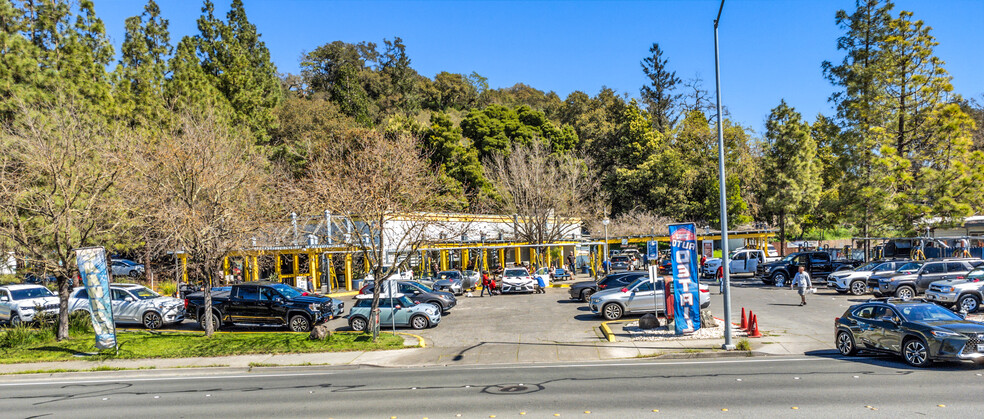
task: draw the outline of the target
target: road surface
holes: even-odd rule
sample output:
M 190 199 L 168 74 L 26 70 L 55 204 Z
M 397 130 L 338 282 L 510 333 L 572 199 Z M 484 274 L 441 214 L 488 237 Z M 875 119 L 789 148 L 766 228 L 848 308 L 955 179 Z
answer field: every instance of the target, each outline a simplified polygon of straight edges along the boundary
M 23 376 L 0 377 L 0 417 L 220 417 L 421 418 L 604 417 L 634 418 L 666 417 L 792 417 L 903 417 L 918 416 L 976 417 L 984 406 L 981 391 L 984 386 L 984 369 L 972 364 L 946 364 L 927 369 L 911 369 L 895 358 L 866 356 L 846 358 L 828 352 L 796 357 L 719 358 L 706 360 L 635 360 L 587 363 L 407 368 L 361 368 L 345 369 L 318 367 L 256 368 L 251 371 L 136 371 L 40 378 Z

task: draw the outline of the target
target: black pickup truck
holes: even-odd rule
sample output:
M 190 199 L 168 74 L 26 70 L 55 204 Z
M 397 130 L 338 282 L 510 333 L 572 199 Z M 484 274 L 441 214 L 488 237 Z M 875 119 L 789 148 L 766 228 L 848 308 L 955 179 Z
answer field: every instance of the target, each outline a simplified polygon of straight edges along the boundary
M 344 302 L 327 297 L 309 295 L 295 288 L 285 284 L 272 282 L 248 282 L 231 286 L 228 290 L 212 290 L 212 319 L 215 330 L 222 326 L 239 325 L 288 326 L 292 332 L 308 332 L 315 325 L 341 315 L 343 310 Z M 187 316 L 196 320 L 204 329 L 204 292 L 195 292 L 186 296 L 186 310 Z
M 839 270 L 852 269 L 860 265 L 861 261 L 847 260 L 833 260 L 829 253 L 820 251 L 797 252 L 788 255 L 779 261 L 758 265 L 756 275 L 765 283 L 780 286 L 788 285 L 790 280 L 795 276 L 800 266 L 804 266 L 814 284 L 822 282 L 828 275 Z

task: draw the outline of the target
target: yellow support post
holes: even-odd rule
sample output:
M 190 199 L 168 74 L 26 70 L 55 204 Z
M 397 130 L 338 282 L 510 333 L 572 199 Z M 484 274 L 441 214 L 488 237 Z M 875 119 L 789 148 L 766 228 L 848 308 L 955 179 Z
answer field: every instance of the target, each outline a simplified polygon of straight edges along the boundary
M 441 250 L 440 253 L 440 267 L 442 271 L 448 270 L 448 255 L 447 250 Z
M 482 249 L 482 265 L 481 270 L 489 271 L 488 260 L 488 254 L 487 249 Z
M 364 256 L 363 259 L 363 263 L 364 273 L 368 274 L 370 271 L 370 265 L 368 256 Z
M 529 248 L 529 255 L 530 265 L 534 267 L 536 267 L 538 260 L 536 256 L 536 253 L 535 248 L 530 247 L 532 248 Z
M 551 263 L 552 261 L 551 248 L 547 246 L 546 250 L 545 261 L 545 266 L 550 267 L 552 267 Z
M 522 264 L 522 251 L 521 253 L 522 248 L 516 246 L 515 251 L 515 265 L 517 266 L 521 266 Z
M 503 267 L 505 267 L 505 249 L 500 247 L 499 252 L 499 265 Z
M 469 260 L 469 250 L 467 249 L 462 249 L 461 252 L 461 264 L 460 268 L 462 271 L 467 269 Z
M 309 259 L 309 266 L 310 280 L 313 288 L 320 290 L 321 286 L 320 281 L 320 276 L 318 273 L 318 258 L 316 254 L 312 253 L 308 255 Z
M 251 278 L 252 281 L 256 281 L 260 280 L 260 268 L 258 262 L 258 257 L 254 255 L 255 256 L 251 256 L 251 269 L 253 270 L 253 274 Z
M 227 256 L 223 258 L 223 282 L 228 275 L 230 275 L 230 266 L 229 257 Z
M 187 254 L 181 254 L 179 258 L 181 263 L 182 273 L 182 280 L 184 283 L 188 283 L 188 279 L 187 258 Z
M 292 255 L 293 259 L 292 261 L 293 263 L 293 279 L 293 285 L 297 287 L 297 278 L 300 273 L 299 254 L 296 253 Z
M 281 254 L 277 253 L 276 255 L 275 253 L 275 268 L 276 280 L 277 282 L 281 282 L 283 278 L 282 279 L 281 258 Z
M 353 259 L 351 253 L 346 253 L 345 258 L 345 287 L 347 291 L 352 291 L 352 281 L 353 277 L 352 266 Z

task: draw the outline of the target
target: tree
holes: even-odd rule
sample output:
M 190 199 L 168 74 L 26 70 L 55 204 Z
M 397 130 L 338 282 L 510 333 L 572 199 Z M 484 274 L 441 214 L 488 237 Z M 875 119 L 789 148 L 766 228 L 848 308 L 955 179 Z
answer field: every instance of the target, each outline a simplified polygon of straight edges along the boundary
M 649 50 L 651 55 L 643 59 L 641 66 L 650 83 L 643 86 L 640 92 L 642 101 L 647 107 L 655 127 L 659 132 L 665 134 L 676 123 L 676 119 L 673 115 L 675 103 L 681 95 L 674 93 L 676 86 L 682 82 L 676 75 L 675 71 L 669 71 L 667 67 L 668 59 L 662 58 L 663 52 L 658 43 L 653 43 Z
M 166 81 L 164 92 L 167 100 L 174 112 L 181 113 L 196 112 L 201 109 L 211 109 L 212 117 L 228 121 L 232 120 L 234 111 L 229 102 L 215 86 L 212 76 L 206 73 L 202 67 L 196 52 L 195 38 L 185 36 L 179 43 L 174 55 L 170 60 L 168 66 L 171 72 L 171 78 Z
M 392 41 L 384 39 L 385 50 L 380 54 L 379 71 L 385 77 L 387 82 L 384 91 L 392 105 L 384 107 L 405 115 L 415 115 L 420 109 L 421 99 L 417 81 L 418 74 L 410 66 L 411 61 L 405 52 L 406 47 L 400 37 L 395 37 Z
M 320 214 L 326 209 L 355 226 L 357 232 L 351 237 L 337 241 L 353 247 L 367 262 L 377 290 L 382 290 L 382 282 L 393 273 L 407 269 L 412 256 L 424 245 L 437 241 L 436 231 L 443 231 L 454 237 L 453 232 L 441 227 L 440 221 L 429 213 L 438 210 L 438 183 L 425 159 L 421 157 L 419 140 L 409 136 L 387 136 L 371 132 L 337 144 L 328 150 L 324 156 L 311 164 L 304 178 L 286 186 L 301 204 L 300 209 L 307 213 Z M 373 294 L 369 325 L 375 325 L 380 293 Z M 378 329 L 373 328 L 373 339 L 377 339 Z
M 202 58 L 201 65 L 215 87 L 229 102 L 234 112 L 234 123 L 248 127 L 258 144 L 268 144 L 269 132 L 276 127 L 275 109 L 282 99 L 276 68 L 270 59 L 270 54 L 255 26 L 247 18 L 242 0 L 233 0 L 225 23 L 213 15 L 214 7 L 211 0 L 205 0 L 202 9 L 203 15 L 197 20 L 200 34 L 196 36 L 196 45 Z
M 372 102 L 362 80 L 362 75 L 366 70 L 363 55 L 368 51 L 375 51 L 375 44 L 364 44 L 356 45 L 334 40 L 334 42 L 320 46 L 313 51 L 305 54 L 301 62 L 302 74 L 312 92 L 326 92 L 332 101 L 338 104 L 344 113 L 356 119 L 359 123 L 369 126 L 375 124 L 379 107 Z
M 126 164 L 131 176 L 126 183 L 127 196 L 131 199 L 132 216 L 149 238 L 148 244 L 158 252 L 186 252 L 190 274 L 202 282 L 205 300 L 203 313 L 211 313 L 211 288 L 221 271 L 223 258 L 231 252 L 248 247 L 251 239 L 265 232 L 270 225 L 284 219 L 274 177 L 266 169 L 263 156 L 256 153 L 251 137 L 222 124 L 221 119 L 206 111 L 196 114 L 182 114 L 176 126 L 157 138 L 149 136 L 142 139 Z M 215 326 L 210 315 L 201 320 L 207 336 L 211 337 Z
M 779 224 L 781 247 L 784 251 L 787 232 L 801 233 L 801 224 L 817 205 L 820 189 L 819 173 L 816 160 L 816 144 L 810 134 L 810 126 L 801 120 L 801 115 L 783 101 L 771 113 L 766 125 L 767 130 L 765 136 L 766 143 L 763 161 L 765 179 L 769 179 L 763 192 L 764 210 Z
M 467 208 L 469 201 L 475 203 L 484 202 L 495 198 L 495 192 L 490 183 L 486 178 L 483 167 L 479 160 L 478 150 L 463 138 L 461 134 L 461 129 L 455 126 L 447 114 L 436 112 L 431 115 L 431 126 L 424 134 L 423 143 L 433 164 L 453 183 L 446 186 L 446 190 L 455 191 L 460 190 L 463 196 L 458 198 L 460 205 L 456 205 L 458 210 Z M 448 198 L 455 199 L 450 195 Z
M 428 109 L 439 111 L 445 111 L 450 109 L 463 110 L 474 106 L 479 96 L 479 92 L 478 88 L 469 77 L 462 74 L 444 72 L 440 72 L 434 77 L 434 81 L 426 85 L 423 92 L 424 98 L 424 106 Z
M 544 244 L 559 241 L 573 233 L 585 219 L 602 215 L 598 191 L 598 183 L 589 170 L 587 164 L 570 153 L 552 153 L 547 143 L 542 140 L 536 140 L 528 145 L 515 144 L 508 155 L 503 153 L 495 154 L 485 163 L 486 171 L 503 203 L 499 210 L 504 213 L 513 213 L 517 218 L 517 235 L 520 240 L 533 244 Z
M 70 289 L 76 270 L 75 249 L 90 246 L 105 246 L 117 243 L 117 237 L 125 225 L 124 209 L 118 189 L 121 172 L 117 151 L 130 142 L 129 133 L 107 123 L 105 119 L 73 100 L 62 97 L 58 102 L 46 105 L 21 106 L 13 123 L 5 124 L 0 135 L 0 241 L 9 246 L 19 260 L 34 267 L 42 277 L 51 274 L 57 279 L 58 295 L 60 299 L 57 340 L 68 339 L 68 301 Z
M 875 157 L 881 143 L 874 130 L 881 125 L 882 114 L 878 102 L 884 91 L 877 82 L 877 77 L 884 67 L 882 45 L 886 37 L 892 3 L 880 0 L 859 0 L 855 11 L 850 14 L 842 9 L 836 13 L 836 23 L 846 33 L 837 39 L 837 47 L 845 53 L 844 59 L 837 65 L 825 61 L 822 66 L 826 78 L 840 89 L 828 99 L 836 105 L 837 117 L 844 130 L 837 138 L 838 158 L 845 169 L 839 192 L 840 200 L 849 221 L 860 224 L 862 237 L 870 237 L 872 232 L 883 228 L 877 217 L 883 210 L 884 203 L 888 202 L 884 187 L 879 182 L 881 178 L 876 171 Z
M 168 59 L 172 51 L 169 39 L 168 20 L 160 18 L 160 9 L 153 0 L 149 0 L 142 15 L 126 18 L 126 33 L 121 49 L 122 54 L 114 74 L 115 89 L 114 94 L 123 114 L 132 124 L 144 126 L 156 126 L 167 119 L 169 109 L 165 102 L 164 87 L 168 71 Z
M 464 136 L 472 140 L 478 151 L 480 159 L 486 159 L 495 154 L 509 153 L 513 144 L 530 145 L 536 137 L 547 140 L 554 152 L 561 152 L 575 148 L 578 142 L 577 136 L 572 127 L 567 126 L 559 127 L 553 124 L 543 112 L 524 105 L 513 109 L 500 105 L 490 105 L 483 109 L 472 109 L 460 124 Z

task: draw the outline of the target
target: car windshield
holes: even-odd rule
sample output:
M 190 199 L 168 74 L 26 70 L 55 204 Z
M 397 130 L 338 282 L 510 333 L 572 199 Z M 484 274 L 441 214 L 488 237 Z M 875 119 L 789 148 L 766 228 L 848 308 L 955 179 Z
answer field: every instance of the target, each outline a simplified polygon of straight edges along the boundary
M 784 262 L 788 263 L 793 261 L 797 255 L 795 254 L 791 254 L 782 259 L 782 262 Z
M 51 291 L 46 288 L 42 287 L 33 287 L 22 289 L 10 290 L 12 299 L 15 300 L 22 300 L 46 297 L 53 297 L 55 296 Z
M 408 297 L 404 296 L 403 296 L 397 299 L 397 305 L 401 306 L 402 307 L 411 307 L 415 305 Z
M 916 304 L 918 305 L 906 306 L 901 307 L 900 310 L 904 318 L 908 321 L 955 321 L 963 320 L 958 315 L 951 311 L 934 304 Z
M 872 268 L 866 269 L 859 269 L 861 270 L 882 271 L 889 271 L 893 270 L 893 264 L 891 263 L 882 263 Z
M 897 272 L 904 272 L 917 271 L 922 265 L 922 263 L 916 262 L 909 262 L 897 269 Z
M 870 263 L 856 269 L 856 271 L 872 271 L 877 270 L 878 265 L 879 266 L 883 265 L 885 264 L 874 263 Z
M 141 287 L 131 288 L 128 290 L 139 299 L 142 300 L 152 299 L 160 297 L 160 295 L 153 291 L 145 287 Z
M 464 275 L 467 276 L 472 276 L 477 274 L 477 272 L 472 270 L 466 270 L 465 272 L 464 270 Z
M 649 282 L 650 281 L 648 277 L 640 277 L 640 278 L 634 281 L 629 285 L 625 288 L 632 289 L 641 284 L 645 282 Z
M 414 282 L 408 282 L 407 284 L 411 286 L 419 289 L 423 292 L 433 292 L 433 290 L 429 287 L 423 284 L 418 283 Z
M 518 277 L 527 276 L 528 274 L 527 270 L 521 269 L 507 269 L 504 273 L 505 278 L 506 277 Z
M 444 272 L 440 272 L 438 276 L 442 279 L 460 279 L 460 275 L 459 272 L 455 271 L 442 271 Z
M 301 292 L 294 288 L 285 284 L 274 284 L 269 287 L 273 288 L 286 298 L 291 299 L 302 296 Z
M 971 271 L 967 276 L 968 279 L 980 280 L 984 279 L 984 269 L 976 269 L 978 270 Z

